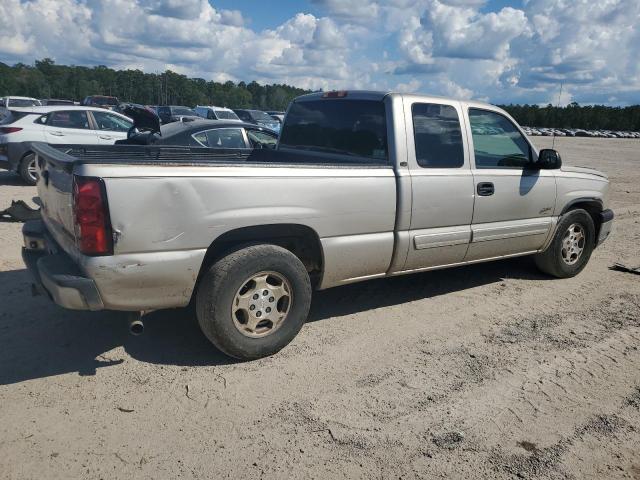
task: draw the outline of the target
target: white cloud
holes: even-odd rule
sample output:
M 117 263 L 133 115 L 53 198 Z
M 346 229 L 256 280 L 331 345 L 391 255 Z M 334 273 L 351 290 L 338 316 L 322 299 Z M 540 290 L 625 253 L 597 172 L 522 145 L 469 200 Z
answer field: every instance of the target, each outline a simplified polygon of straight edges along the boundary
M 261 32 L 249 27 L 242 10 L 217 10 L 206 0 L 3 0 L 0 4 L 0 61 L 28 63 L 47 56 L 60 63 L 105 64 L 119 68 L 140 68 L 152 72 L 168 68 L 202 78 L 288 83 L 308 88 L 393 88 L 462 97 L 488 98 L 495 102 L 547 102 L 561 82 L 565 90 L 562 101 L 640 103 L 640 2 L 636 0 L 571 0 L 526 0 L 520 8 L 505 7 L 497 11 L 488 11 L 489 4 L 482 0 L 311 0 L 321 14 L 298 13 L 283 23 Z

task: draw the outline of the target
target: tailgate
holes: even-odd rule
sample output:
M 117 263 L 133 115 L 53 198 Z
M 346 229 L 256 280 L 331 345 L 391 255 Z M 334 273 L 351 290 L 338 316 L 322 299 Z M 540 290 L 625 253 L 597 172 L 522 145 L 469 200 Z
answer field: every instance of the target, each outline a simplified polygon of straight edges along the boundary
M 75 248 L 75 242 L 72 198 L 73 184 L 73 166 L 76 158 L 56 149 L 44 143 L 34 142 L 31 149 L 36 153 L 36 166 L 38 173 L 37 189 L 41 202 L 41 210 L 42 218 L 52 236 L 68 253 Z

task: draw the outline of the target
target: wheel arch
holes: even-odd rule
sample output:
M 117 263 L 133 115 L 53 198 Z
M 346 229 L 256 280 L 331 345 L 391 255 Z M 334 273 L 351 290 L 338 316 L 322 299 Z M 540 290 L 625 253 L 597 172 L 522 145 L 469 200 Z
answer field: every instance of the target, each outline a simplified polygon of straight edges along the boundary
M 604 208 L 602 199 L 594 197 L 580 197 L 572 200 L 565 205 L 560 216 L 564 215 L 569 212 L 574 210 L 581 209 L 585 210 L 591 217 L 594 223 L 595 229 L 595 237 L 597 240 L 602 222 L 601 214 Z
M 202 277 L 209 267 L 219 259 L 243 246 L 259 243 L 267 243 L 277 245 L 288 250 L 301 260 L 310 276 L 313 288 L 321 283 L 324 261 L 322 246 L 319 236 L 313 228 L 302 224 L 284 223 L 282 224 L 272 224 L 256 225 L 237 228 L 224 233 L 215 239 L 207 249 L 196 282 L 193 292 L 195 293 Z

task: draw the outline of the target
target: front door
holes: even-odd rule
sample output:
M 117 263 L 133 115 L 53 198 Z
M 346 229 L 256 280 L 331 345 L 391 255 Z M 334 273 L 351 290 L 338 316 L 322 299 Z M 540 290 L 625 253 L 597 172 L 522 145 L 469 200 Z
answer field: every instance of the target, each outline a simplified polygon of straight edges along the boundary
M 90 111 L 95 123 L 96 129 L 94 133 L 99 144 L 114 144 L 116 140 L 122 140 L 127 138 L 127 133 L 133 125 L 133 123 L 123 117 L 107 111 Z
M 417 101 L 405 96 L 404 105 L 409 169 L 411 178 L 412 203 L 408 250 L 404 270 L 420 270 L 463 262 L 470 240 L 474 197 L 472 174 L 461 122 L 463 116 L 459 102 L 436 99 L 432 101 Z
M 539 170 L 531 168 L 535 158 L 535 152 L 524 135 L 516 126 L 513 121 L 501 113 L 484 107 L 476 108 L 468 108 L 469 125 L 474 157 L 473 179 L 476 198 L 474 208 L 472 226 L 472 241 L 465 259 L 469 261 L 537 251 L 544 245 L 554 221 L 552 215 L 555 207 L 556 189 L 555 174 L 550 170 Z

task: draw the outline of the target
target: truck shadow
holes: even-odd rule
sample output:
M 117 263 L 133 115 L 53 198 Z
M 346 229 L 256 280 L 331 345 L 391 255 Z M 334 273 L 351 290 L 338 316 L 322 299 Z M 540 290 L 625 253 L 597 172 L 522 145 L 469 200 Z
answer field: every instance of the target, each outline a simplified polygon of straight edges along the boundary
M 114 312 L 81 312 L 69 311 L 56 306 L 44 297 L 32 297 L 30 293 L 30 279 L 27 270 L 0 271 L 0 296 L 3 306 L 0 316 L 0 386 L 28 380 L 75 372 L 82 376 L 95 375 L 98 369 L 126 364 L 128 357 L 144 362 L 161 365 L 194 366 L 226 365 L 236 362 L 214 348 L 200 331 L 192 309 L 180 309 L 155 312 L 145 317 L 145 333 L 138 337 L 130 336 L 124 314 Z M 350 285 L 316 293 L 308 321 L 312 322 L 440 295 L 501 281 L 505 278 L 536 279 L 546 278 L 536 272 L 530 261 L 517 259 L 487 264 L 377 280 Z
M 6 171 L 0 171 L 0 186 L 18 186 L 33 189 L 35 195 L 35 187 L 30 186 L 26 185 L 20 176 L 12 172 Z
M 426 298 L 430 298 L 501 281 L 508 278 L 531 280 L 551 279 L 537 270 L 531 258 L 521 257 L 512 259 L 485 263 L 374 280 L 342 286 L 315 293 L 308 322 L 316 321 L 404 303 Z

